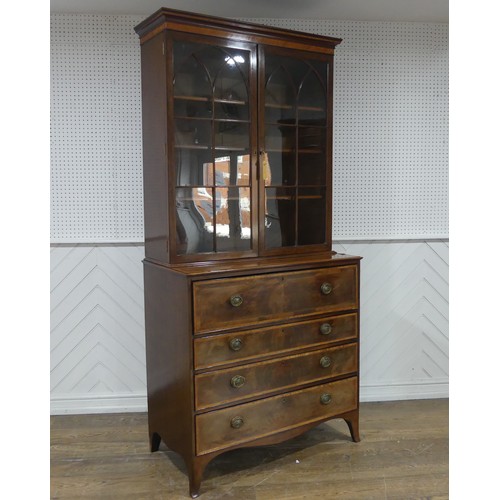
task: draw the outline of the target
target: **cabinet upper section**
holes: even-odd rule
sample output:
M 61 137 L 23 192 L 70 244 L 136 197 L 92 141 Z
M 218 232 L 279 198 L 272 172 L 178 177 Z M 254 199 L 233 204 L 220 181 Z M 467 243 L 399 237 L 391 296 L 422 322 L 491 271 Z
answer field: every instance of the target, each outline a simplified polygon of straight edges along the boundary
M 173 263 L 331 251 L 331 220 L 333 49 L 341 40 L 175 11 L 162 9 L 135 28 L 141 37 L 145 229 L 147 258 Z

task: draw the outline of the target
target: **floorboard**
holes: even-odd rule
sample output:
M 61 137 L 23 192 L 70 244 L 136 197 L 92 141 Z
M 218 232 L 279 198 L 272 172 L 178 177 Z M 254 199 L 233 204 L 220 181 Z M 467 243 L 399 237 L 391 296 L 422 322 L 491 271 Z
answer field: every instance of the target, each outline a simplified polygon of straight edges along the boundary
M 448 499 L 448 399 L 370 403 L 362 403 L 360 411 L 361 443 L 352 443 L 345 421 L 334 420 L 319 426 L 298 438 L 273 446 L 235 450 L 217 457 L 206 469 L 200 495 L 201 500 L 229 499 L 248 500 L 338 499 L 351 500 L 378 499 Z M 172 500 L 189 498 L 186 471 L 182 460 L 162 444 L 158 453 L 149 453 L 146 413 L 119 414 L 51 416 L 51 499 L 74 498 L 136 500 L 144 499 Z

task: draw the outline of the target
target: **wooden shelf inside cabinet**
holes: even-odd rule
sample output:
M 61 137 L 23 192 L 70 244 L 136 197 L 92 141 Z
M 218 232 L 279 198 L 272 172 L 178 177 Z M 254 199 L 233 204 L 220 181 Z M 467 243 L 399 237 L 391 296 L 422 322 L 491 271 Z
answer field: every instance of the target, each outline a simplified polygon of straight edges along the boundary
M 222 452 L 241 447 L 280 443 L 332 418 L 344 418 L 354 441 L 359 441 L 359 257 L 346 257 L 332 251 L 332 186 L 333 56 L 340 39 L 162 8 L 136 27 L 141 43 L 145 259 L 144 278 L 149 439 L 151 451 L 157 451 L 161 441 L 185 459 L 191 497 L 198 497 L 205 465 Z
M 277 148 L 275 149 L 268 149 L 264 152 L 269 153 L 281 153 L 292 154 L 296 153 L 303 154 L 323 154 L 324 152 L 323 150 L 317 149 L 310 149 L 306 148 L 306 149 L 302 148 L 297 150 L 295 149 L 281 149 Z
M 211 102 L 212 98 L 201 96 L 195 96 L 173 95 L 174 100 L 194 101 L 197 102 Z M 243 106 L 249 104 L 245 101 L 241 100 L 217 98 L 212 99 L 215 103 L 228 104 Z
M 294 106 L 290 105 L 289 105 L 266 103 L 264 107 L 272 109 L 289 110 L 294 109 Z M 298 111 L 308 111 L 321 112 L 325 112 L 325 109 L 323 107 L 313 106 L 297 106 Z

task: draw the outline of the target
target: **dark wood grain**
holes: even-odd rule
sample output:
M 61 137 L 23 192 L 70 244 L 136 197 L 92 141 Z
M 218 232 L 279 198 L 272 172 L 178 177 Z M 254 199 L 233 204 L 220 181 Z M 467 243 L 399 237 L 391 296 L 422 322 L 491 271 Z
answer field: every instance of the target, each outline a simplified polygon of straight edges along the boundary
M 195 369 L 203 369 L 215 367 L 226 364 L 247 362 L 257 357 L 269 356 L 281 354 L 305 347 L 309 348 L 340 341 L 356 339 L 358 330 L 356 313 L 330 316 L 315 320 L 296 323 L 288 323 L 278 327 L 262 328 L 236 332 L 229 334 L 215 335 L 203 338 L 196 338 L 194 342 L 194 355 Z M 322 325 L 329 325 L 331 333 L 322 333 L 321 329 Z M 236 340 L 240 340 L 237 345 L 241 345 L 238 350 L 234 350 L 230 344 Z
M 256 276 L 213 281 L 203 281 L 195 283 L 193 288 L 194 306 L 198 313 L 194 319 L 194 328 L 196 333 L 202 333 L 249 325 L 260 324 L 275 320 L 287 319 L 291 320 L 313 314 L 324 314 L 330 312 L 357 308 L 357 270 L 356 265 L 286 273 L 275 273 L 263 276 Z M 321 292 L 322 283 L 330 283 L 334 289 L 327 296 Z M 241 296 L 244 302 L 238 307 L 232 306 L 230 300 L 232 296 Z
M 301 390 L 270 398 L 196 416 L 197 442 L 197 453 L 201 454 L 227 447 L 232 444 L 240 443 L 269 435 L 277 431 L 282 431 L 317 420 L 343 413 L 357 408 L 357 378 L 351 378 L 340 381 Z M 243 420 L 243 425 L 239 428 L 231 428 L 231 420 L 239 415 Z M 320 398 L 324 394 L 331 394 L 332 402 L 326 405 L 321 403 Z
M 196 408 L 199 410 L 242 399 L 259 396 L 278 390 L 288 389 L 296 385 L 311 383 L 357 371 L 357 343 L 348 345 L 318 350 L 292 356 L 282 357 L 268 361 L 249 364 L 235 368 L 215 371 L 195 376 L 195 394 Z M 239 376 L 245 378 L 244 386 L 237 388 L 231 386 L 231 378 Z M 325 356 L 329 359 L 331 364 L 327 367 L 321 366 L 320 362 Z
M 233 20 L 172 9 L 161 8 L 136 26 L 135 30 L 143 43 L 156 34 L 166 29 L 171 29 L 181 31 L 190 31 L 207 35 L 218 36 L 259 41 L 274 45 L 299 47 L 306 50 L 331 52 L 341 42 L 340 38 L 329 37 L 310 33 L 294 31 L 286 29 Z
M 150 444 L 152 451 L 158 449 L 160 437 L 169 448 L 179 453 L 187 460 L 194 454 L 193 431 L 193 403 L 194 391 L 192 381 L 192 343 L 190 335 L 190 310 L 191 306 L 189 282 L 183 276 L 164 268 L 144 262 L 146 347 L 148 402 Z
M 143 185 L 145 193 L 144 202 L 145 256 L 149 258 L 169 262 L 168 239 L 168 192 L 166 188 L 167 182 L 167 161 L 165 153 L 165 141 L 167 130 L 167 109 L 165 87 L 166 89 L 166 70 L 163 52 L 165 40 L 163 34 L 159 34 L 141 46 L 141 63 L 142 109 L 143 115 L 142 126 L 143 148 Z

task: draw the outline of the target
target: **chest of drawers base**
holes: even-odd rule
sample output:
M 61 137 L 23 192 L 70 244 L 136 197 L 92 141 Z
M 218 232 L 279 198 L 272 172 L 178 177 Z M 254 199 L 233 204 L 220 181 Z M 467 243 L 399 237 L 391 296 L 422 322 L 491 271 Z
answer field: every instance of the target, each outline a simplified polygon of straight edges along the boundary
M 323 258 L 268 259 L 253 266 L 203 265 L 164 266 L 145 260 L 144 265 L 149 434 L 151 450 L 156 452 L 162 439 L 168 447 L 182 456 L 188 469 L 191 497 L 198 496 L 203 472 L 207 464 L 219 454 L 235 448 L 276 443 L 292 438 L 329 419 L 340 418 L 346 420 L 353 441 L 359 441 L 359 258 L 329 254 Z

